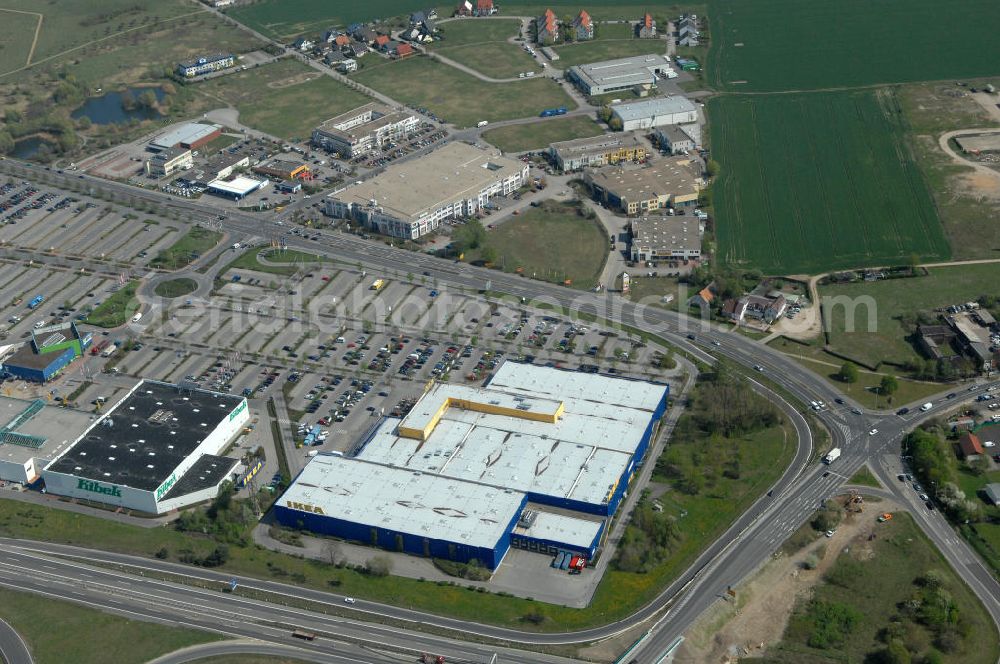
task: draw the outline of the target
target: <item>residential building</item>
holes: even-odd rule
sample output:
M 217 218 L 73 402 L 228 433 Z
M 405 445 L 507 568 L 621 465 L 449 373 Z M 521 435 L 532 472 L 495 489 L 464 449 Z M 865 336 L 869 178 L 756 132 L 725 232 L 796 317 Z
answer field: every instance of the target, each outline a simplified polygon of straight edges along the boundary
M 638 263 L 668 261 L 691 260 L 700 259 L 704 226 L 701 221 L 693 217 L 685 216 L 662 216 L 650 217 L 632 221 L 630 228 L 630 250 L 631 260 Z
M 753 294 L 744 296 L 738 299 L 728 301 L 723 304 L 722 314 L 738 324 L 744 322 L 747 318 L 761 322 L 767 325 L 771 325 L 782 316 L 788 307 L 788 302 L 781 293 L 774 295 L 759 295 Z
M 658 160 L 639 168 L 609 166 L 595 170 L 586 170 L 585 179 L 596 199 L 631 216 L 642 214 L 648 211 L 670 207 L 677 208 L 692 206 L 697 202 L 699 193 L 704 183 L 701 168 L 689 159 L 678 157 L 671 157 Z
M 692 136 L 688 134 L 684 127 L 679 125 L 666 125 L 659 128 L 655 133 L 655 138 L 657 143 L 661 149 L 674 155 L 687 152 L 695 149 L 696 143 Z
M 293 41 L 292 47 L 299 51 L 306 52 L 310 50 L 314 47 L 315 43 L 311 40 L 303 37 L 301 37 L 294 42 Z
M 983 490 L 985 496 L 990 503 L 995 506 L 1000 506 L 1000 483 L 988 483 Z
M 393 56 L 399 58 L 403 58 L 408 57 L 414 54 L 414 50 L 412 46 L 408 44 L 400 44 L 398 42 L 392 54 Z
M 360 25 L 350 34 L 359 42 L 369 46 L 373 44 L 378 35 L 375 30 L 368 26 Z
M 333 43 L 341 49 L 350 45 L 351 41 L 349 36 L 345 34 L 340 34 L 335 38 Z
M 975 433 L 967 432 L 961 435 L 959 439 L 958 445 L 961 456 L 966 460 L 973 460 L 984 454 L 984 449 L 979 438 Z
M 593 39 L 594 35 L 594 25 L 590 16 L 585 10 L 581 10 L 572 23 L 572 35 L 575 41 L 583 41 Z
M 697 108 L 694 103 L 682 96 L 665 96 L 641 101 L 615 104 L 611 106 L 612 116 L 620 122 L 623 131 L 629 131 L 637 129 L 647 129 L 664 125 L 674 125 L 698 122 Z
M 333 43 L 339 36 L 343 36 L 343 33 L 339 30 L 335 28 L 330 28 L 322 33 L 320 41 L 327 43 Z
M 390 42 L 390 38 L 385 35 L 379 35 L 375 38 L 373 47 L 379 50 L 383 51 L 387 51 L 387 47 Z
M 229 7 L 235 5 L 235 0 L 212 0 L 211 4 L 214 8 L 219 9 Z
M 352 58 L 348 58 L 337 64 L 337 69 L 343 73 L 348 73 L 353 72 L 358 70 L 358 64 L 356 60 Z
M 473 13 L 473 4 L 471 0 L 461 0 L 457 6 L 454 12 L 454 16 L 471 16 Z
M 409 239 L 416 239 L 436 229 L 444 219 L 472 216 L 494 196 L 512 194 L 528 182 L 529 166 L 523 162 L 499 156 L 499 151 L 488 151 L 460 142 L 452 142 L 417 160 L 390 165 L 383 173 L 367 181 L 349 186 L 328 196 L 325 209 L 330 217 L 352 219 L 382 234 Z
M 569 67 L 568 75 L 571 81 L 586 94 L 593 96 L 655 86 L 658 77 L 665 77 L 673 71 L 668 57 L 657 54 L 647 54 Z
M 982 317 L 966 311 L 952 315 L 947 317 L 947 321 L 956 334 L 956 341 L 962 353 L 975 362 L 978 370 L 983 371 L 991 371 L 994 366 L 994 354 L 992 350 L 991 330 L 989 326 L 981 324 Z M 992 316 L 988 319 L 992 321 Z
M 340 51 L 335 50 L 326 54 L 324 58 L 324 63 L 329 66 L 335 67 L 347 59 Z
M 545 14 L 535 19 L 536 37 L 536 41 L 541 44 L 549 44 L 559 40 L 559 22 L 554 12 L 550 9 L 546 9 Z
M 180 147 L 171 147 L 150 157 L 145 163 L 145 170 L 146 174 L 158 177 L 165 177 L 179 170 L 187 169 L 193 166 L 192 150 Z
M 396 111 L 378 103 L 373 102 L 354 110 L 329 119 L 313 130 L 312 137 L 313 145 L 349 158 L 369 152 L 373 149 L 384 147 L 388 142 L 401 139 L 417 128 L 420 123 L 419 117 L 406 110 Z
M 177 64 L 177 73 L 186 78 L 190 78 L 232 67 L 235 65 L 235 58 L 234 54 L 220 53 L 208 55 L 189 61 L 183 61 Z
M 364 43 L 356 42 L 352 42 L 349 47 L 350 55 L 354 58 L 359 58 L 364 56 L 368 51 L 368 47 Z
M 496 13 L 496 9 L 493 0 L 463 0 L 456 8 L 454 14 L 458 16 L 489 16 Z
M 700 45 L 700 33 L 698 29 L 698 19 L 697 15 L 685 15 L 680 17 L 677 21 L 676 37 L 678 46 L 687 47 L 696 47 Z
M 651 15 L 647 11 L 644 15 L 642 20 L 636 25 L 636 37 L 646 39 L 656 38 L 657 34 L 656 24 Z
M 548 153 L 561 172 L 570 172 L 589 167 L 599 167 L 626 161 L 639 161 L 647 156 L 645 145 L 636 133 L 625 133 L 570 140 L 551 144 Z

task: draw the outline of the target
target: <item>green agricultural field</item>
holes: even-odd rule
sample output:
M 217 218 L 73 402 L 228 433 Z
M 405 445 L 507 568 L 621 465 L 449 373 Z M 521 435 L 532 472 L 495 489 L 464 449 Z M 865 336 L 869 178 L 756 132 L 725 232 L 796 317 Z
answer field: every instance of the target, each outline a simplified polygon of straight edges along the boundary
M 350 23 L 368 21 L 406 15 L 414 11 L 425 9 L 430 3 L 420 0 L 338 0 L 334 2 L 327 0 L 303 0 L 293 3 L 282 0 L 263 0 L 236 7 L 227 11 L 228 15 L 265 35 L 286 42 L 292 41 L 296 36 L 306 33 L 318 33 L 332 26 L 344 27 Z M 450 15 L 455 5 L 448 5 L 445 13 L 441 13 L 442 18 Z
M 307 138 L 315 126 L 329 118 L 369 102 L 368 97 L 313 69 L 296 60 L 284 59 L 274 63 L 206 81 L 196 85 L 196 90 L 204 96 L 204 103 L 212 107 L 218 107 L 220 99 L 237 108 L 240 113 L 240 122 L 264 132 L 287 140 Z
M 454 68 L 424 57 L 415 57 L 367 68 L 354 75 L 355 80 L 391 96 L 401 102 L 428 108 L 438 116 L 461 127 L 475 126 L 481 120 L 494 121 L 524 117 L 536 116 L 546 108 L 562 106 L 572 109 L 576 105 L 553 80 L 540 78 L 533 80 L 499 84 L 483 82 Z
M 904 2 L 872 2 L 865 0 L 802 3 L 798 0 L 713 0 L 708 13 L 712 36 L 709 80 L 715 89 L 735 91 L 777 91 L 819 89 L 927 80 L 940 80 L 996 74 L 1000 51 L 1000 41 L 996 37 L 1000 19 L 1000 4 L 994 0 L 964 0 L 945 6 L 935 0 L 908 0 Z M 971 20 L 963 21 L 960 40 L 940 39 L 942 11 L 955 12 Z
M 711 141 L 721 172 L 713 186 L 720 260 L 728 265 L 758 268 L 770 274 L 818 273 L 833 269 L 907 263 L 914 255 L 924 260 L 947 260 L 951 254 L 928 188 L 909 151 L 897 101 L 891 92 L 862 91 L 764 96 L 721 96 L 709 101 Z
M 141 664 L 184 647 L 221 640 L 219 635 L 196 630 L 132 620 L 68 602 L 3 588 L 0 592 L 0 618 L 7 622 L 22 636 L 29 647 L 35 662 L 42 664 L 71 661 L 75 664 L 104 664 L 110 661 L 120 664 Z
M 601 135 L 603 131 L 600 125 L 590 118 L 575 116 L 567 118 L 549 118 L 528 124 L 511 125 L 487 131 L 482 135 L 484 139 L 507 153 L 514 153 L 545 148 L 549 143 Z

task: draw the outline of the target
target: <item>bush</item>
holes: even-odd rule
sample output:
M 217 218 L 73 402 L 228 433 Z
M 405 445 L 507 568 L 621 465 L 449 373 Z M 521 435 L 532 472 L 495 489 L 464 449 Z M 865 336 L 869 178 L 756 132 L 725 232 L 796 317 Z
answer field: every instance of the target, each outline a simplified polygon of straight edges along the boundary
M 819 563 L 819 559 L 815 554 L 810 554 L 803 560 L 802 565 L 803 568 L 809 570 L 814 570 L 818 567 Z
M 812 627 L 807 642 L 810 647 L 825 649 L 835 648 L 841 646 L 857 624 L 861 621 L 862 617 L 861 613 L 849 605 L 818 600 L 814 600 L 810 605 L 807 615 Z
M 366 561 L 364 568 L 365 573 L 378 577 L 384 577 L 389 575 L 392 569 L 392 561 L 388 556 L 382 555 L 376 555 Z

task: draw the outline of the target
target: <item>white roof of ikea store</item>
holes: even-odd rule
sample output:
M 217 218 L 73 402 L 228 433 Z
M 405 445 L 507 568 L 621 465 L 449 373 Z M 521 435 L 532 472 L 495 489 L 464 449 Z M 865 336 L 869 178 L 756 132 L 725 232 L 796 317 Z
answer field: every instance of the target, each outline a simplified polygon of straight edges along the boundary
M 426 442 L 398 436 L 394 433 L 400 420 L 386 419 L 358 456 L 365 459 L 443 475 L 599 505 L 624 472 L 665 390 L 665 385 L 507 362 L 500 368 L 488 387 L 481 390 L 484 399 L 497 392 L 564 401 L 565 414 L 554 424 L 451 408 L 446 412 Z
M 594 542 L 603 523 L 603 519 L 599 520 L 589 519 L 543 511 L 536 511 L 536 517 L 533 523 L 527 528 L 517 525 L 513 531 L 514 534 L 530 537 L 536 539 L 563 543 L 568 546 L 577 546 L 583 549 L 588 549 Z
M 151 142 L 151 146 L 165 149 L 177 145 L 182 142 L 190 144 L 222 128 L 216 124 L 184 123 L 164 133 L 157 137 Z
M 681 96 L 664 96 L 640 101 L 615 104 L 611 104 L 611 110 L 624 122 L 655 116 L 660 116 L 691 112 L 696 112 L 696 106 L 688 98 Z
M 422 429 L 444 404 L 445 400 L 449 398 L 464 399 L 493 405 L 504 408 L 521 410 L 527 413 L 554 415 L 560 404 L 559 400 L 534 398 L 528 399 L 521 395 L 503 392 L 496 390 L 484 390 L 466 386 L 438 383 L 422 396 L 403 420 L 404 426 Z
M 520 508 L 525 495 L 517 492 L 357 459 L 321 453 L 308 463 L 280 500 L 302 503 L 320 508 L 326 516 L 398 532 L 492 549 L 504 534 L 508 525 Z

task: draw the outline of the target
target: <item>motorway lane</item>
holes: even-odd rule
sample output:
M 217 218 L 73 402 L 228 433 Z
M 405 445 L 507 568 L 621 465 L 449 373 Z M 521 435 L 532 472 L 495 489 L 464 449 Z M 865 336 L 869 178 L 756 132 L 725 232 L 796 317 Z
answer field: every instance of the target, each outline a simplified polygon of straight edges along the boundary
M 331 661 L 330 655 L 310 652 L 297 647 L 281 646 L 265 642 L 241 639 L 242 640 L 205 644 L 188 648 L 151 660 L 148 664 L 183 664 L 200 661 L 206 658 L 248 654 L 269 656 L 313 662 L 324 664 Z M 340 662 L 357 662 L 357 658 L 337 657 Z
M 33 660 L 27 645 L 21 637 L 9 624 L 0 619 L 0 659 L 7 664 L 33 664 Z

